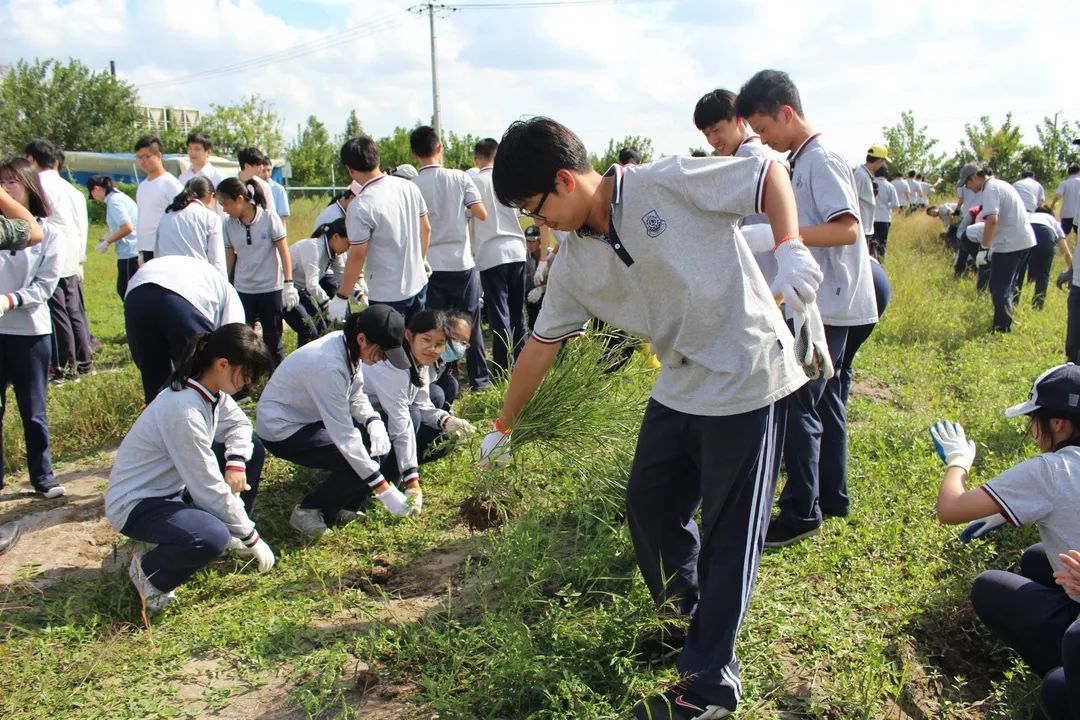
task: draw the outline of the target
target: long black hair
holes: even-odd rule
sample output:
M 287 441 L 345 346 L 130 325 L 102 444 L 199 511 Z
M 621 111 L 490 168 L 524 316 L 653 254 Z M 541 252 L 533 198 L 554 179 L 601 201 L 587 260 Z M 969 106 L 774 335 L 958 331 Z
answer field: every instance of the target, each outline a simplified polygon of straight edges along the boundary
M 443 332 L 445 336 L 450 337 L 450 317 L 446 311 L 435 309 L 426 309 L 414 315 L 408 324 L 406 328 L 413 336 L 435 330 Z M 412 355 L 410 342 L 407 336 L 403 339 L 403 346 L 410 363 L 409 371 L 411 384 L 417 387 L 424 387 L 425 383 L 420 373 L 420 369 Z
M 1080 446 L 1080 413 L 1070 413 L 1062 411 L 1055 411 L 1039 408 L 1029 414 L 1029 421 L 1032 428 L 1037 427 L 1039 437 L 1052 438 L 1051 419 L 1060 419 L 1069 421 L 1072 425 L 1072 435 L 1053 446 L 1051 451 L 1055 452 L 1067 446 Z
M 0 180 L 11 178 L 19 182 L 27 191 L 27 208 L 36 218 L 45 218 L 51 214 L 52 208 L 41 185 L 38 174 L 32 163 L 23 157 L 12 156 L 0 162 Z
M 191 338 L 170 379 L 169 386 L 174 391 L 182 390 L 189 379 L 198 379 L 218 358 L 225 358 L 231 365 L 244 368 L 248 383 L 254 383 L 273 370 L 273 360 L 266 346 L 253 329 L 242 323 L 229 323 L 207 333 L 200 333 Z
M 266 205 L 266 199 L 260 186 L 254 179 L 249 179 L 245 182 L 236 177 L 230 177 L 221 181 L 215 191 L 234 200 L 243 197 L 251 203 L 265 209 Z
M 204 201 L 215 193 L 215 189 L 211 181 L 205 177 L 201 176 L 196 176 L 189 180 L 181 191 L 175 197 L 172 202 L 165 210 L 166 213 L 175 212 L 179 212 L 196 200 Z
M 326 207 L 328 207 L 345 199 L 354 197 L 354 192 L 349 188 L 346 189 L 332 196 Z
M 347 236 L 346 221 L 343 217 L 321 225 L 316 228 L 312 236 L 318 238 L 324 237 L 328 240 L 332 235 Z

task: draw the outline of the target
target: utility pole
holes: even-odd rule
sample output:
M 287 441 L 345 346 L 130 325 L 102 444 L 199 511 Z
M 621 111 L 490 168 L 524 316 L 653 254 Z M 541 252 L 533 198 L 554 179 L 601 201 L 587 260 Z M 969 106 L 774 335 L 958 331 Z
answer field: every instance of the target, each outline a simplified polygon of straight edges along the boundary
M 413 7 L 409 11 L 419 14 L 427 13 L 429 17 L 431 61 L 433 107 L 432 120 L 432 125 L 437 134 L 441 139 L 441 120 L 437 55 L 437 40 L 435 20 L 437 11 L 454 10 L 446 5 L 429 0 L 430 1 Z

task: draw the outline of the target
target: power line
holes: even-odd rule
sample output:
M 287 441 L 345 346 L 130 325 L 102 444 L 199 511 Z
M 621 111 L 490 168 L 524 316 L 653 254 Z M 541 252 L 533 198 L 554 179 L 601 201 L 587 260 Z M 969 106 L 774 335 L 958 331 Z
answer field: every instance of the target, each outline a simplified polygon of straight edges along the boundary
M 448 4 L 443 7 L 456 10 L 479 9 L 523 9 L 568 6 L 617 5 L 626 4 L 639 4 L 676 2 L 678 0 L 526 0 L 522 2 L 483 2 Z

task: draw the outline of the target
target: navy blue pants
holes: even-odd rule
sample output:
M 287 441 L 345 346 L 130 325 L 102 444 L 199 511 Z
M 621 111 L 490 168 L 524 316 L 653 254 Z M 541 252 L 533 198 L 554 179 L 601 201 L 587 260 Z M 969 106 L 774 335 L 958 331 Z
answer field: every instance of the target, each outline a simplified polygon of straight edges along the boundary
M 126 296 L 124 305 L 126 336 L 132 357 L 142 376 L 145 403 L 149 404 L 169 379 L 174 363 L 178 361 L 191 338 L 197 334 L 213 331 L 213 323 L 182 296 L 155 284 L 147 283 L 134 288 Z
M 1074 601 L 1053 581 L 1052 568 L 1040 543 L 1026 549 L 1021 559 L 1019 574 L 996 570 L 985 571 L 977 577 L 971 591 L 971 601 L 979 617 L 998 639 L 1016 651 L 1035 672 L 1044 678 L 1042 690 L 1044 705 L 1052 720 L 1073 720 L 1080 716 L 1080 621 L 1080 604 Z
M 873 224 L 873 237 L 872 244 L 876 255 L 880 260 L 884 259 L 886 253 L 888 236 L 891 228 L 891 222 L 877 222 L 876 220 Z
M 689 633 L 678 663 L 680 675 L 695 675 L 694 687 L 711 701 L 734 710 L 742 692 L 734 646 L 753 588 L 765 537 L 782 448 L 786 399 L 758 410 L 732 416 L 712 417 L 683 414 L 650 399 L 645 413 L 627 487 L 627 518 L 640 570 L 657 604 L 673 600 L 682 613 L 693 613 Z M 693 516 L 701 508 L 700 528 Z
M 378 472 L 367 478 L 361 478 L 338 449 L 321 421 L 303 427 L 284 440 L 274 441 L 263 439 L 263 443 L 271 454 L 304 467 L 326 470 L 330 473 L 321 485 L 302 499 L 299 506 L 306 509 L 320 509 L 326 523 L 332 524 L 341 509 L 358 507 L 372 493 L 368 483 L 378 478 Z M 354 420 L 354 424 L 360 431 L 365 447 L 369 447 L 370 443 L 365 429 Z
M 389 306 L 399 312 L 403 316 L 406 327 L 413 316 L 423 310 L 427 307 L 427 295 L 429 286 L 425 286 L 415 296 L 398 301 L 387 301 L 371 300 L 369 304 L 377 304 Z
M 954 264 L 954 275 L 958 278 L 962 276 L 973 264 L 980 247 L 978 243 L 972 241 L 967 239 L 965 230 L 965 236 L 958 238 L 958 248 L 956 258 Z
M 125 536 L 144 542 L 153 543 L 158 546 L 142 556 L 142 570 L 155 587 L 165 592 L 172 590 L 187 580 L 199 570 L 224 553 L 231 535 L 227 526 L 214 515 L 195 506 L 184 491 L 168 497 L 144 499 L 135 506 L 121 532 Z M 247 513 L 251 518 L 259 484 L 265 453 L 258 439 L 253 437 L 255 446 L 252 458 L 246 465 L 247 482 L 251 489 L 241 494 Z M 224 445 L 216 442 L 213 447 L 220 471 L 224 472 L 225 460 Z
M 1066 361 L 1080 364 L 1080 287 L 1071 284 L 1067 301 L 1067 324 L 1065 346 Z
M 993 332 L 1011 332 L 1012 324 L 1014 294 L 1020 269 L 1029 256 L 1029 249 L 1010 252 L 994 252 L 990 268 L 989 289 L 994 310 L 993 327 Z
M 499 265 L 480 272 L 480 277 L 484 295 L 484 307 L 492 334 L 492 357 L 495 365 L 500 371 L 509 372 L 511 367 L 511 355 L 515 359 L 523 347 L 526 337 L 525 306 L 525 261 Z
M 318 338 L 327 331 L 326 318 L 305 288 L 297 288 L 299 297 L 299 304 L 293 310 L 283 311 L 283 319 L 297 333 L 297 346 L 301 347 Z
M 92 368 L 92 358 L 88 323 L 81 299 L 81 280 L 77 274 L 59 279 L 56 289 L 48 301 L 53 328 L 52 363 L 59 370 L 77 373 L 89 372 Z
M 283 325 L 283 310 L 282 299 L 280 289 L 263 293 L 248 293 L 238 292 L 245 313 L 246 323 L 253 328 L 257 320 L 260 324 L 262 329 L 262 339 L 273 359 L 275 367 L 284 360 Z
M 480 308 L 481 286 L 480 275 L 475 267 L 465 271 L 436 271 L 430 277 L 427 292 L 427 307 L 435 309 L 456 310 L 468 315 L 472 319 L 473 328 L 470 344 L 466 351 L 466 365 L 471 387 L 481 389 L 490 385 L 489 371 L 487 366 L 481 325 Z
M 36 490 L 44 491 L 56 485 L 52 466 L 46 402 L 49 373 L 51 335 L 27 336 L 0 334 L 0 400 L 5 398 L 8 386 L 13 387 L 25 438 L 30 482 Z M 3 487 L 3 450 L 2 425 L 0 425 L 0 487 Z M 6 410 L 6 403 L 0 402 L 0 420 Z
M 117 275 L 116 290 L 122 301 L 126 295 L 128 283 L 139 267 L 138 258 L 117 259 Z
M 1067 237 L 1071 232 L 1074 228 L 1074 218 L 1066 218 L 1062 217 L 1061 220 L 1061 226 L 1064 233 Z
M 429 396 L 436 408 L 449 411 L 453 403 L 460 394 L 460 386 L 454 370 L 454 365 L 450 364 L 443 367 L 441 373 L 429 387 Z
M 818 379 L 809 382 L 791 396 L 788 407 L 784 445 L 784 460 L 788 478 L 779 500 L 781 524 L 803 531 L 820 526 L 823 512 L 845 516 L 849 505 L 846 484 L 846 462 L 842 473 L 837 467 L 845 459 L 833 456 L 823 460 L 823 435 L 827 430 L 831 436 L 828 448 L 846 447 L 846 412 L 839 378 L 835 375 L 831 380 Z M 825 325 L 826 340 L 834 368 L 841 367 L 848 336 L 849 327 Z M 820 470 L 823 463 L 831 469 L 824 479 Z
M 1046 294 L 1049 282 L 1052 263 L 1056 250 L 1057 242 L 1053 232 L 1048 226 L 1033 223 L 1032 227 L 1035 233 L 1037 243 L 1035 247 L 1031 248 L 1027 264 L 1027 280 L 1034 285 L 1033 307 L 1040 309 L 1044 306 Z

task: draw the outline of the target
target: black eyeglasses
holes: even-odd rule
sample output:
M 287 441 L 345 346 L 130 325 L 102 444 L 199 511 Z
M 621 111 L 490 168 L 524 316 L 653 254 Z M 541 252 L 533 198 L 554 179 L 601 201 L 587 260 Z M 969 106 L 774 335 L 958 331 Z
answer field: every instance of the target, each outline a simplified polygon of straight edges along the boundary
M 523 215 L 532 219 L 538 219 L 547 223 L 547 219 L 541 214 L 541 210 L 545 202 L 551 191 L 545 191 L 542 195 L 540 200 L 535 209 L 530 211 L 524 208 L 520 208 L 522 215 Z

